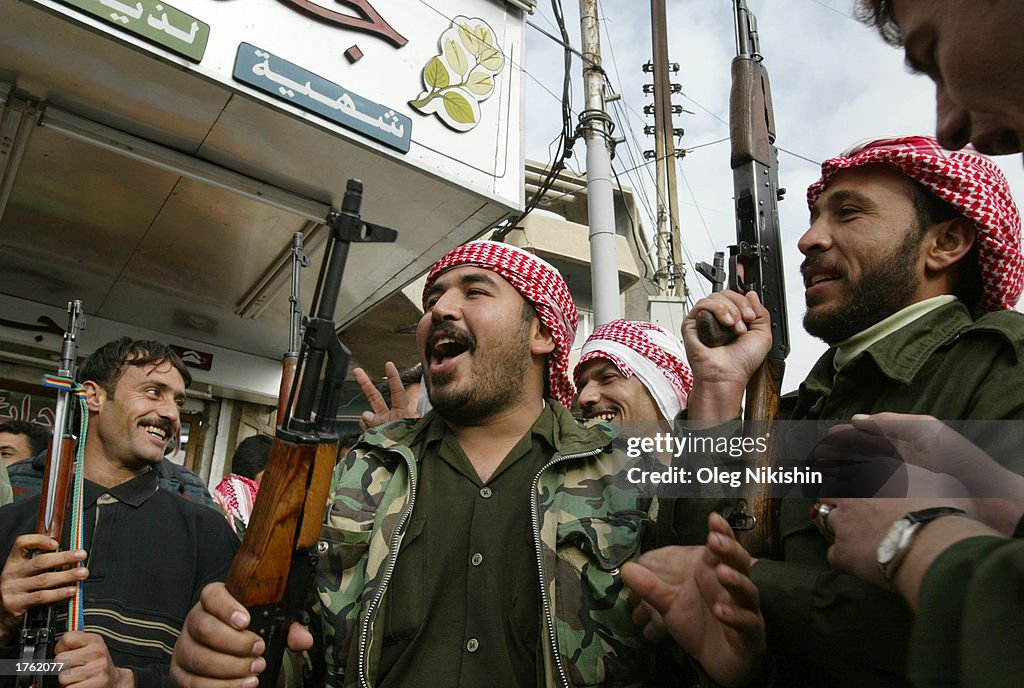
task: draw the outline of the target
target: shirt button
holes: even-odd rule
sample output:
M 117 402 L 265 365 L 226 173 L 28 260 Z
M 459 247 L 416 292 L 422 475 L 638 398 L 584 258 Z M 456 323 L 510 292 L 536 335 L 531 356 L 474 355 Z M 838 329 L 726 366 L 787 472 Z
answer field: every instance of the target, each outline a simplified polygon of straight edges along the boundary
M 479 643 L 477 639 L 472 638 L 467 641 L 466 648 L 468 652 L 473 653 L 477 651 L 479 647 Z
M 480 496 L 486 499 L 491 497 L 493 493 L 490 487 L 482 487 L 479 492 Z
M 471 562 L 473 566 L 478 566 L 482 563 L 483 559 L 483 555 L 480 553 L 474 553 L 471 558 Z

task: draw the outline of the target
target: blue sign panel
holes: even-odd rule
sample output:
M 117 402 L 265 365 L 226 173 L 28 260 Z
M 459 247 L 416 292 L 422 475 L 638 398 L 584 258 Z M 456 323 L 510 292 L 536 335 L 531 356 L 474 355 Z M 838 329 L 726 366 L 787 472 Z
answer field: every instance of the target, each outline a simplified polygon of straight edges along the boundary
M 276 98 L 293 104 L 404 153 L 410 149 L 412 120 L 388 107 L 365 98 L 294 64 L 247 43 L 240 43 L 232 76 L 237 80 L 254 87 Z

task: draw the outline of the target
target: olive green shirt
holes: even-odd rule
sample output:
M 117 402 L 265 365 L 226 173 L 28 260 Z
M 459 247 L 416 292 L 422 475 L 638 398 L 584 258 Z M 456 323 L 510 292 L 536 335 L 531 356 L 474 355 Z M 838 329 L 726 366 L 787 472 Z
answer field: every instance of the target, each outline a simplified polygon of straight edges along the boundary
M 932 415 L 943 420 L 973 420 L 1024 419 L 1024 367 L 1021 354 L 1024 343 L 1024 315 L 1011 311 L 991 312 L 973 322 L 966 308 L 958 301 L 936 309 L 869 347 L 865 352 L 836 372 L 833 365 L 834 349 L 827 350 L 783 411 L 789 419 L 819 419 L 825 426 L 846 420 L 856 413 L 894 412 Z M 829 570 L 826 555 L 828 544 L 810 521 L 810 501 L 786 498 L 782 504 L 783 561 L 760 559 L 750 574 L 758 589 L 767 627 L 769 649 L 776 660 L 777 686 L 876 688 L 907 685 L 907 655 L 912 617 L 902 598 L 854 577 Z M 992 446 L 991 438 L 977 437 L 973 440 L 999 461 L 1018 461 L 1009 467 L 1020 472 L 1021 452 Z
M 427 430 L 420 468 L 416 509 L 403 542 L 392 582 L 390 599 L 402 604 L 391 604 L 385 613 L 379 684 L 381 688 L 443 688 L 447 687 L 532 688 L 543 683 L 538 676 L 540 613 L 540 590 L 528 495 L 535 475 L 554 454 L 555 415 L 547 405 L 531 429 L 511 450 L 487 482 L 482 482 L 445 421 L 438 415 Z
M 965 539 L 949 547 L 935 559 L 922 580 L 919 597 L 919 609 L 911 642 L 910 677 L 917 688 L 938 688 L 1024 686 L 1024 542 L 992 536 L 983 536 Z

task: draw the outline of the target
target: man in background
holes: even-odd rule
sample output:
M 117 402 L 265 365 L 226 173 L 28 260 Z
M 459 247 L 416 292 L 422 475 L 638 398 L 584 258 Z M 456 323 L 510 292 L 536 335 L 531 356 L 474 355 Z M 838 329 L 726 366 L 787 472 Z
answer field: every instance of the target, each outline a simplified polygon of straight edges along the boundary
M 588 338 L 581 351 L 581 358 L 574 371 L 574 377 L 579 392 L 577 403 L 583 418 L 610 421 L 619 424 L 654 420 L 671 422 L 686 405 L 687 396 L 693 384 L 693 377 L 678 339 L 659 326 L 643 321 L 614 320 L 597 328 Z
M 273 438 L 266 435 L 255 435 L 240 442 L 235 451 L 231 460 L 231 473 L 224 477 L 213 491 L 214 500 L 224 511 L 233 530 L 241 537 L 248 525 L 259 487 L 269 456 Z
M 16 420 L 0 423 L 0 457 L 7 468 L 20 461 L 31 459 L 37 455 L 46 451 L 51 435 L 50 431 L 42 425 L 36 423 Z

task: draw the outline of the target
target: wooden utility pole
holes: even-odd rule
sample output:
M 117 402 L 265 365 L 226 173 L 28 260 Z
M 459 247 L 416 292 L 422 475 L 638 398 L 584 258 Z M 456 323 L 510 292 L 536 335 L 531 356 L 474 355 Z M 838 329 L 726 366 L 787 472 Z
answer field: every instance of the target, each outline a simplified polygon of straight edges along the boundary
M 682 112 L 681 106 L 672 106 L 670 95 L 680 87 L 669 82 L 670 64 L 668 58 L 666 0 L 651 0 L 653 75 L 653 85 L 644 89 L 654 95 L 653 107 L 644 108 L 648 112 L 653 110 L 655 121 L 653 132 L 655 139 L 655 148 L 652 155 L 656 158 L 657 220 L 658 279 L 663 293 L 686 298 L 685 266 L 682 260 L 675 159 L 682 156 L 675 149 L 675 137 L 677 133 L 673 125 L 673 114 Z M 673 71 L 678 71 L 678 65 L 671 65 Z

